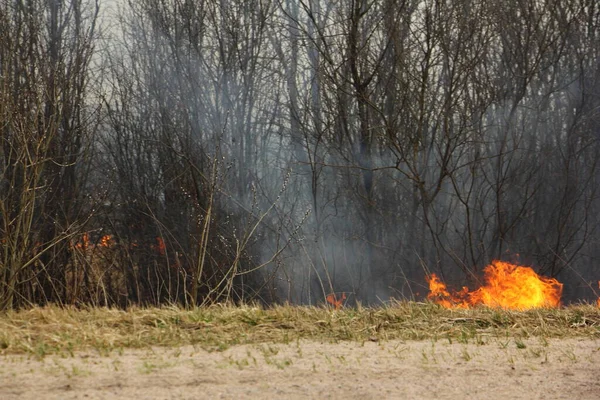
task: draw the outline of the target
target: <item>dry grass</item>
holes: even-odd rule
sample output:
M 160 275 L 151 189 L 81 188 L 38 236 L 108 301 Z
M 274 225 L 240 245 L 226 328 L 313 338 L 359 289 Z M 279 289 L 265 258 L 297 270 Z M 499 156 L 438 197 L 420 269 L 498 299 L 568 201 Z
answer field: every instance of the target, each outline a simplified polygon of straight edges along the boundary
M 400 302 L 381 307 L 333 310 L 325 308 L 290 306 L 278 306 L 266 309 L 255 306 L 235 306 L 223 305 L 187 310 L 174 307 L 146 309 L 134 308 L 127 311 L 101 308 L 88 308 L 84 309 L 49 307 L 0 313 L 0 354 L 29 353 L 41 357 L 47 354 L 71 354 L 75 351 L 95 349 L 102 355 L 125 348 L 146 348 L 152 346 L 178 346 L 191 344 L 210 350 L 221 350 L 235 344 L 272 342 L 285 343 L 299 339 L 307 339 L 332 342 L 346 340 L 357 341 L 401 339 L 408 340 L 434 340 L 479 341 L 484 337 L 513 338 L 541 337 L 548 338 L 583 337 L 600 339 L 600 309 L 590 305 L 571 306 L 563 309 L 543 309 L 521 312 L 481 308 L 469 310 L 448 310 L 434 304 L 424 303 Z

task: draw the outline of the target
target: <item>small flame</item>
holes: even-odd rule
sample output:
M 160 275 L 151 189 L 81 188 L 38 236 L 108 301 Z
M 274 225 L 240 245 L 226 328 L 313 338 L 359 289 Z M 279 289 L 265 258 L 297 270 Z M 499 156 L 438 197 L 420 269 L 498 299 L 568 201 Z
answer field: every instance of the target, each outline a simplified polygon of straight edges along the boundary
M 597 304 L 599 308 L 600 306 L 600 296 L 597 300 Z M 600 281 L 598 281 L 598 286 L 600 289 Z
M 99 246 L 104 247 L 110 247 L 114 244 L 114 240 L 112 235 L 104 235 L 100 240 L 99 242 Z
M 163 237 L 156 237 L 157 244 L 155 248 L 157 252 L 161 255 L 165 255 L 166 250 L 166 246 L 164 240 L 161 238 Z
M 467 308 L 479 305 L 509 309 L 523 310 L 544 307 L 559 307 L 563 285 L 555 279 L 551 278 L 541 277 L 531 268 L 500 261 L 494 261 L 484 269 L 485 279 L 485 285 L 470 293 L 467 287 L 456 293 L 450 293 L 443 282 L 434 274 L 427 278 L 430 288 L 429 299 L 447 308 Z
M 432 273 L 427 279 L 429 284 L 430 293 L 428 294 L 427 298 L 447 308 L 469 308 L 470 304 L 468 300 L 468 288 L 463 287 L 462 290 L 454 294 L 450 294 L 447 289 L 446 284 L 439 279 L 436 274 Z
M 326 301 L 333 306 L 337 310 L 339 310 L 343 305 L 343 303 L 346 298 L 345 292 L 344 294 L 343 292 L 339 299 L 337 299 L 336 295 L 333 293 L 326 296 Z
M 89 233 L 86 232 L 81 236 L 81 240 L 74 244 L 75 248 L 84 250 L 88 249 L 92 249 L 96 247 L 91 241 Z M 102 247 L 108 248 L 112 247 L 115 243 L 114 237 L 111 235 L 104 235 L 99 239 L 97 246 Z
M 86 249 L 89 247 L 89 235 L 87 232 L 83 234 L 81 242 L 77 242 L 75 245 L 76 248 L 85 250 Z

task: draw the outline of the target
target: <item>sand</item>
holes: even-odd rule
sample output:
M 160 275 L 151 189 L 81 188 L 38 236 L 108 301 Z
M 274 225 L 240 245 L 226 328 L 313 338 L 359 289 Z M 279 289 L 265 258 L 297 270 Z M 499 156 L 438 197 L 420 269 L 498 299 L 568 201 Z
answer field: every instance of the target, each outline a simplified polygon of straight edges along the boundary
M 445 340 L 431 341 L 387 341 L 358 343 L 350 342 L 328 343 L 301 341 L 284 344 L 239 345 L 223 350 L 208 351 L 192 346 L 138 350 L 129 349 L 103 354 L 93 351 L 62 355 L 49 355 L 40 360 L 31 355 L 5 355 L 0 357 L 0 399 L 299 399 L 505 399 L 600 399 L 600 341 L 587 339 L 546 340 L 534 338 L 523 340 L 481 337 L 476 342 L 463 343 Z

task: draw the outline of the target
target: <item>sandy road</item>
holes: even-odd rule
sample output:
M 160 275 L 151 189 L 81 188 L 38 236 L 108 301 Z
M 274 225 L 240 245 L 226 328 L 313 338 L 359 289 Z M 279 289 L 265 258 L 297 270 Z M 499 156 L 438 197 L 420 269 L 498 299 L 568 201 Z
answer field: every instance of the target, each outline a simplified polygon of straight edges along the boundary
M 357 399 L 591 399 L 600 399 L 600 341 L 586 339 L 544 340 L 533 338 L 522 342 L 512 339 L 482 338 L 479 343 L 451 343 L 447 340 L 414 342 L 408 341 L 391 341 L 356 343 L 344 342 L 334 344 L 302 341 L 285 344 L 240 345 L 221 351 L 206 351 L 192 346 L 143 350 L 129 350 L 102 355 L 93 352 L 77 353 L 72 356 L 47 356 L 41 361 L 30 356 L 8 355 L 0 357 L 0 399 L 199 399 L 203 398 L 244 399 L 304 399 L 308 398 Z

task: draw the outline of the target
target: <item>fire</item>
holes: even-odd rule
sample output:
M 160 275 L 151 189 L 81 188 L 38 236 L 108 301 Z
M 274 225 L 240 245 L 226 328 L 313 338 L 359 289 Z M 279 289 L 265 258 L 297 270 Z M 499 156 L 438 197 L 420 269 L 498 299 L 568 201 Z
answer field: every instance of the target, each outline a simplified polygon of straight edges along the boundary
M 100 240 L 99 245 L 102 247 L 111 247 L 114 243 L 114 239 L 112 235 L 104 235 Z
M 75 246 L 76 248 L 85 250 L 86 249 L 89 247 L 90 242 L 89 238 L 89 234 L 87 232 L 83 234 L 82 239 L 81 241 L 76 243 Z
M 434 274 L 427 278 L 429 285 L 430 291 L 427 298 L 447 308 L 467 308 L 479 305 L 509 309 L 523 310 L 544 307 L 559 307 L 563 285 L 555 279 L 538 276 L 532 268 L 499 261 L 494 261 L 484 269 L 485 279 L 485 284 L 471 293 L 465 286 L 460 292 L 450 293 L 443 282 Z
M 156 245 L 152 245 L 152 248 L 156 251 L 162 256 L 163 255 L 165 255 L 166 250 L 166 246 L 164 240 L 161 238 L 163 237 L 156 237 L 156 241 L 157 243 Z
M 80 249 L 84 250 L 88 249 L 92 249 L 96 247 L 91 241 L 89 233 L 85 232 L 82 236 L 80 241 L 74 244 L 74 247 Z M 97 246 L 102 247 L 108 248 L 112 247 L 115 243 L 114 237 L 111 235 L 104 235 L 99 239 Z
M 345 293 L 342 293 L 342 294 L 339 299 L 338 299 L 334 293 L 333 293 L 326 296 L 326 301 L 333 306 L 337 310 L 338 310 L 343 306 L 343 302 L 346 298 L 346 297 Z
M 430 292 L 427 297 L 429 299 L 447 308 L 467 308 L 471 305 L 468 300 L 469 293 L 467 288 L 463 286 L 462 290 L 454 294 L 449 293 L 446 286 L 437 276 L 438 275 L 432 273 L 430 277 L 427 278 L 429 285 Z
M 600 306 L 600 296 L 597 300 L 597 304 L 599 308 Z M 598 286 L 600 289 L 600 281 L 598 281 Z

